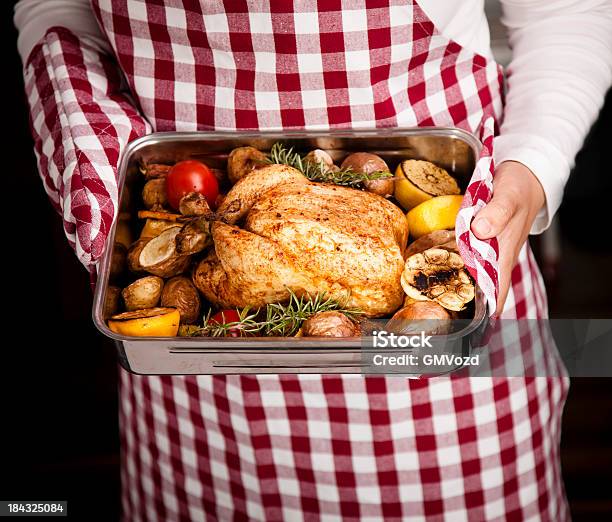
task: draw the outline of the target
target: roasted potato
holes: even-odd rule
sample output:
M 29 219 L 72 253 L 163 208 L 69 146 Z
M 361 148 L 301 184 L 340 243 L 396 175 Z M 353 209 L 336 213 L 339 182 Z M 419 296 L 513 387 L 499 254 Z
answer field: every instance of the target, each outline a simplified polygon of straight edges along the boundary
M 143 202 L 146 208 L 152 210 L 163 210 L 167 208 L 168 202 L 166 191 L 166 183 L 165 178 L 158 178 L 150 180 L 145 183 L 142 193 Z
M 140 254 L 145 245 L 149 242 L 150 239 L 139 239 L 131 245 L 128 251 L 127 258 L 127 264 L 130 271 L 136 274 L 141 274 L 145 272 L 144 268 L 140 265 L 139 260 Z
M 401 334 L 416 334 L 422 331 L 429 335 L 436 335 L 445 334 L 449 332 L 451 328 L 451 321 L 452 317 L 451 313 L 440 305 L 432 301 L 420 301 L 408 299 L 403 308 L 396 312 L 386 325 L 386 329 L 393 332 Z
M 180 233 L 181 227 L 174 227 L 166 230 L 156 237 L 152 239 L 142 248 L 138 261 L 145 271 L 157 276 L 166 278 L 178 275 L 186 271 L 190 264 L 191 259 L 189 255 L 181 255 L 176 252 L 176 236 Z
M 341 169 L 349 168 L 356 172 L 371 174 L 375 172 L 389 172 L 389 168 L 384 160 L 378 156 L 374 154 L 363 152 L 359 152 L 348 155 L 341 164 Z M 394 181 L 391 175 L 388 178 L 365 181 L 364 186 L 366 190 L 384 197 L 392 195 L 394 191 Z
M 121 289 L 118 287 L 113 285 L 109 285 L 106 292 L 104 305 L 103 310 L 103 318 L 106 320 L 112 316 L 118 313 L 120 308 L 120 303 Z
M 373 180 L 365 181 L 364 186 L 367 191 L 385 197 L 391 196 L 393 194 L 394 186 L 394 182 L 392 178 L 390 178 Z
M 181 324 L 194 324 L 200 317 L 201 303 L 199 293 L 189 278 L 180 276 L 171 278 L 165 285 L 161 297 L 161 306 L 175 308 L 179 311 L 181 318 Z
M 122 295 L 125 305 L 126 311 L 132 311 L 156 307 L 159 302 L 164 284 L 163 279 L 157 276 L 146 276 L 135 281 L 122 290 Z
M 341 312 L 333 311 L 319 312 L 304 322 L 301 329 L 303 336 L 310 337 L 351 337 L 358 336 L 360 332 L 358 325 Z

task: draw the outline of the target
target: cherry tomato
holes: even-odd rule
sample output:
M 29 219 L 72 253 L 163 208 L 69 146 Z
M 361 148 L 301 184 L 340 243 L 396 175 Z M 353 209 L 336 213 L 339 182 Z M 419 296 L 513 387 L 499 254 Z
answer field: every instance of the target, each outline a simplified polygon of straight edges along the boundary
M 218 182 L 216 178 L 209 167 L 199 161 L 191 160 L 186 160 L 177 163 L 172 167 L 166 179 L 166 190 L 169 204 L 177 211 L 182 197 L 191 192 L 197 192 L 204 195 L 209 205 L 214 208 L 219 191 Z
M 223 311 L 218 312 L 211 317 L 210 321 L 219 324 L 224 324 L 238 322 L 240 321 L 240 315 L 237 310 L 233 309 L 221 310 Z M 241 335 L 240 327 L 229 328 L 228 336 L 232 337 L 240 337 Z

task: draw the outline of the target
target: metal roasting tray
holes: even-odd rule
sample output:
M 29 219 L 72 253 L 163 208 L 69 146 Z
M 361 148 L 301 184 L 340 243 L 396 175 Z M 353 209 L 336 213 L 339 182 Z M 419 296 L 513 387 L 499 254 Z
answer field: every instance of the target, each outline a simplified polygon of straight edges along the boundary
M 308 151 L 317 148 L 327 150 L 335 160 L 340 160 L 350 152 L 365 151 L 378 154 L 387 161 L 392 171 L 401 159 L 424 159 L 443 167 L 458 179 L 463 189 L 467 185 L 480 151 L 480 143 L 474 136 L 460 129 L 438 128 L 311 131 L 257 132 L 234 133 L 230 132 L 155 133 L 134 141 L 127 146 L 119 166 L 118 176 L 121 216 L 128 216 L 134 232 L 134 237 L 138 237 L 137 196 L 144 181 L 138 167 L 143 163 L 172 163 L 186 159 L 200 159 L 213 168 L 225 167 L 225 161 L 230 151 L 239 146 L 250 145 L 267 152 L 275 142 L 281 141 L 301 151 Z M 93 322 L 103 334 L 115 340 L 122 366 L 129 371 L 140 374 L 249 374 L 276 373 L 361 373 L 367 364 L 363 348 L 369 340 L 362 338 L 232 338 L 149 338 L 120 336 L 110 331 L 102 317 L 113 249 L 109 246 L 100 261 L 93 308 Z M 470 337 L 477 334 L 485 322 L 486 306 L 482 293 L 477 289 L 473 318 L 461 329 L 442 337 L 456 355 L 469 355 Z M 109 234 L 108 245 L 114 245 L 117 219 Z M 450 367 L 438 373 L 445 373 L 457 368 Z

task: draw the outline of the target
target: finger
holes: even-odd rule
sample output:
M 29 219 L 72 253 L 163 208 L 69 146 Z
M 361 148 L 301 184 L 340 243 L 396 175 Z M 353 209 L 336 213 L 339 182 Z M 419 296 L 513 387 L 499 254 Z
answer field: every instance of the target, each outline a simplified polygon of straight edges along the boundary
M 516 211 L 516 204 L 513 199 L 502 195 L 498 196 L 494 195 L 490 202 L 477 214 L 471 226 L 471 230 L 479 239 L 483 240 L 498 236 L 505 228 Z
M 500 280 L 496 305 L 495 317 L 500 317 L 503 311 L 507 297 L 509 292 L 511 277 L 504 277 L 499 279 Z
M 512 284 L 512 273 L 520 248 L 519 243 L 522 245 L 521 237 L 515 223 L 511 222 L 503 233 L 498 237 L 499 245 L 498 270 L 499 278 L 495 317 L 499 317 L 502 313 Z

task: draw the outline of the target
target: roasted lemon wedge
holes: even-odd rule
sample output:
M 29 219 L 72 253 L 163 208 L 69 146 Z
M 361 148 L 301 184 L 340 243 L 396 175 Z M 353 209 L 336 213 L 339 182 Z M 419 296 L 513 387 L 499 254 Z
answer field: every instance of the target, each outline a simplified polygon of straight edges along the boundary
M 434 197 L 425 201 L 415 207 L 406 214 L 406 218 L 408 223 L 411 236 L 417 239 L 436 230 L 450 230 L 455 228 L 455 222 L 457 214 L 460 208 L 463 196 L 459 195 L 450 195 Z
M 399 164 L 395 173 L 395 183 L 394 196 L 404 209 L 409 210 L 426 201 L 436 196 L 460 194 L 460 189 L 455 179 L 445 170 L 428 161 L 416 160 L 406 160 Z
M 127 312 L 112 316 L 108 321 L 108 325 L 111 331 L 121 335 L 141 337 L 173 337 L 177 335 L 180 321 L 180 314 L 178 309 L 157 307 L 153 308 Z

